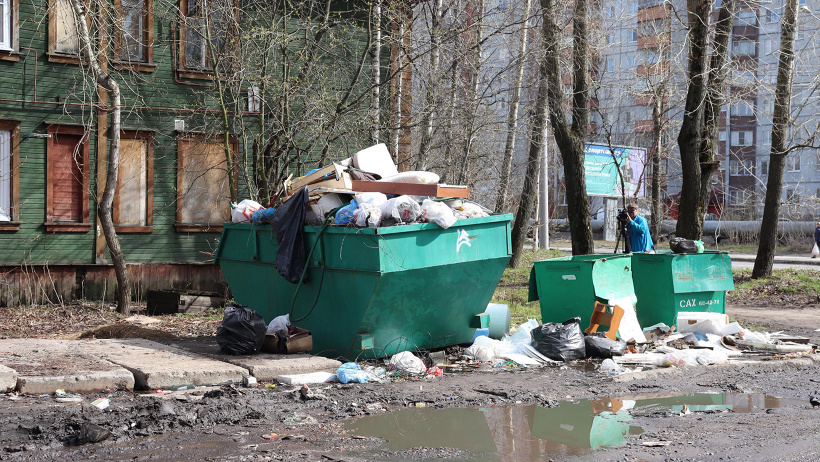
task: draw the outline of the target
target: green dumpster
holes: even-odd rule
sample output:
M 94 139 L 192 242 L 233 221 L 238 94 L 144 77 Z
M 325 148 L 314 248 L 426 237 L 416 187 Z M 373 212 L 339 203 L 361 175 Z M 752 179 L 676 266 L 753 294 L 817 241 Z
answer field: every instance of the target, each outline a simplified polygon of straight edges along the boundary
M 558 258 L 534 262 L 529 281 L 529 301 L 540 300 L 542 323 L 561 322 L 576 316 L 581 317 L 581 328 L 585 329 L 588 325 L 596 301 L 604 303 L 613 298 L 634 297 L 630 254 L 593 254 Z
M 431 223 L 376 228 L 328 227 L 322 232 L 320 227 L 305 226 L 306 253 L 317 243 L 308 263 L 307 279 L 300 286 L 286 282 L 274 266 L 278 244 L 270 225 L 225 224 L 216 257 L 236 301 L 255 309 L 269 322 L 276 316 L 290 314 L 292 324 L 313 331 L 313 354 L 352 359 L 390 356 L 400 351 L 443 347 L 470 341 L 477 327 L 487 327 L 487 316 L 482 314 L 491 298 L 511 255 L 510 226 L 511 214 L 459 220 L 447 230 Z
M 687 311 L 725 313 L 726 291 L 734 289 L 731 260 L 727 252 L 708 251 L 698 254 L 675 254 L 667 252 L 655 254 L 634 253 L 632 257 L 632 269 L 635 291 L 637 298 L 636 313 L 642 327 L 647 327 L 661 322 L 671 326 L 675 324 L 678 312 Z

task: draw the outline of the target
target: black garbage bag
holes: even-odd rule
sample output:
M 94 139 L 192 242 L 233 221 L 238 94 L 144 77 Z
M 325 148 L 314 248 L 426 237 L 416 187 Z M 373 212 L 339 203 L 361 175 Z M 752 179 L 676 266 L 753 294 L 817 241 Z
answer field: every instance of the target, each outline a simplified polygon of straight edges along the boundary
M 581 319 L 579 317 L 575 317 L 561 323 L 549 323 L 543 324 L 540 328 L 531 330 L 532 346 L 539 352 L 545 356 L 553 360 L 566 362 L 577 359 L 582 359 L 586 357 L 585 348 L 584 337 L 579 324 Z
M 283 277 L 291 283 L 298 283 L 306 264 L 306 257 L 303 232 L 306 214 L 306 208 L 309 198 L 307 186 L 300 190 L 280 206 L 276 211 L 270 222 L 275 233 L 279 248 L 276 255 L 275 266 Z
M 593 333 L 585 336 L 586 357 L 591 358 L 599 358 L 603 359 L 610 358 L 614 356 L 623 356 L 626 344 L 623 340 L 619 339 L 614 341 L 607 337 L 602 333 Z
M 670 248 L 675 254 L 693 254 L 697 253 L 697 247 L 694 240 L 691 240 L 679 237 L 671 238 L 669 242 Z
M 216 338 L 222 352 L 231 355 L 245 355 L 257 353 L 265 340 L 267 326 L 263 318 L 258 312 L 243 305 L 231 304 L 225 308 L 224 314 L 221 326 L 217 329 Z

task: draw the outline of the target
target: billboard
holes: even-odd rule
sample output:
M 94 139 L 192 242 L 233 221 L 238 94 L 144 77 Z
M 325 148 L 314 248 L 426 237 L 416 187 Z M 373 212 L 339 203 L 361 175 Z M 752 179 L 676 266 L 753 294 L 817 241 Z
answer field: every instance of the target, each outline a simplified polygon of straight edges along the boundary
M 645 186 L 642 180 L 646 163 L 646 149 L 640 148 L 613 146 L 614 154 L 607 145 L 586 144 L 585 149 L 585 160 L 584 164 L 586 176 L 586 189 L 588 195 L 622 196 L 620 178 L 618 172 L 619 168 L 624 178 L 624 187 L 626 196 L 637 196 L 641 197 L 645 195 Z

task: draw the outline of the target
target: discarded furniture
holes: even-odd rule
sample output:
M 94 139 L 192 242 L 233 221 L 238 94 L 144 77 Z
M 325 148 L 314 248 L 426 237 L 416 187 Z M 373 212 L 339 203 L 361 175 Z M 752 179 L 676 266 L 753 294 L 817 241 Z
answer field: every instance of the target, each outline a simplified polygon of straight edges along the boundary
M 675 324 L 678 312 L 690 312 L 697 311 L 719 313 L 725 313 L 726 291 L 734 289 L 730 257 L 727 252 L 708 251 L 698 254 L 675 254 L 668 252 L 654 254 L 636 253 L 632 255 L 632 271 L 635 293 L 637 297 L 636 312 L 641 326 L 649 326 L 659 323 L 664 323 L 670 326 Z
M 590 308 L 596 302 L 606 303 L 612 299 L 635 296 L 632 279 L 630 254 L 593 254 L 558 258 L 534 262 L 529 281 L 529 301 L 540 300 L 542 323 L 553 322 L 562 322 L 569 318 L 577 316 L 581 318 L 581 325 L 589 325 L 591 317 Z
M 624 309 L 617 305 L 608 305 L 596 301 L 593 310 L 589 326 L 584 332 L 587 334 L 595 333 L 601 325 L 607 326 L 608 330 L 606 331 L 605 336 L 613 341 L 617 341 L 617 332 L 624 314 Z M 611 313 L 607 310 L 612 309 Z
M 313 343 L 312 353 L 333 358 L 357 359 L 389 356 L 406 350 L 439 348 L 471 341 L 477 327 L 487 327 L 486 309 L 511 255 L 510 231 L 512 214 L 458 220 L 452 227 L 445 229 L 434 223 L 422 223 L 378 228 L 326 227 L 305 226 L 306 255 L 316 242 L 315 250 L 308 260 L 307 278 L 301 284 L 291 284 L 281 277 L 274 265 L 278 244 L 270 225 L 259 225 L 226 223 L 215 259 L 222 268 L 235 300 L 260 312 L 267 322 L 279 315 L 290 314 L 291 323 L 312 331 Z
M 203 312 L 214 308 L 218 308 L 224 305 L 224 298 L 212 293 L 204 293 L 188 292 L 169 290 L 149 290 L 146 292 L 147 314 L 152 315 L 183 313 L 190 314 Z

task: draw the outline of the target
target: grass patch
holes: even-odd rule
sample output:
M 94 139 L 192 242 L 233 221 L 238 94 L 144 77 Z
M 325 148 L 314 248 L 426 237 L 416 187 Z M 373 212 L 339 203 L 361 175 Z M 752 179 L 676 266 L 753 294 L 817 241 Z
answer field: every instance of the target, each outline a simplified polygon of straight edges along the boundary
M 795 269 L 790 268 L 772 270 L 772 275 L 765 278 L 751 279 L 751 269 L 744 269 L 734 270 L 735 290 L 728 293 L 727 298 L 731 300 L 745 300 L 756 297 L 772 297 L 777 298 L 782 295 L 792 296 L 797 295 L 812 297 L 820 296 L 820 271 Z
M 541 316 L 539 302 L 528 303 L 528 288 L 530 272 L 533 262 L 565 256 L 565 252 L 555 249 L 540 249 L 535 251 L 526 249 L 523 253 L 521 265 L 517 268 L 506 268 L 492 298 L 492 302 L 505 304 L 509 306 L 511 317 L 511 326 L 517 326 L 531 318 L 540 320 Z

